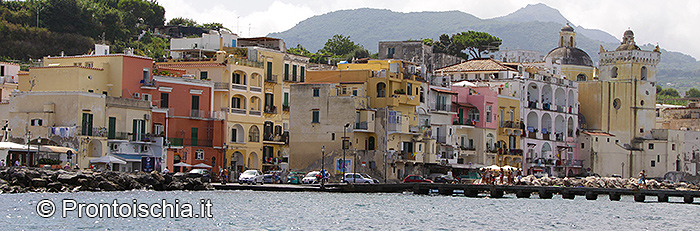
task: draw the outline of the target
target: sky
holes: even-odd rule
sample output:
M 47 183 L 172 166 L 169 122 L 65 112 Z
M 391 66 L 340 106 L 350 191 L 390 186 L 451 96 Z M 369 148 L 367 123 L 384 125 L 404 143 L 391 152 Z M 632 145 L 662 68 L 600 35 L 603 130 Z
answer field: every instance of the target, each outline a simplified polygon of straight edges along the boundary
M 632 29 L 635 34 L 635 40 L 639 46 L 648 43 L 657 44 L 666 50 L 683 52 L 700 59 L 700 46 L 695 44 L 700 33 L 696 23 L 700 23 L 700 1 L 694 0 L 617 0 L 613 1 L 607 0 L 568 1 L 564 0 L 387 0 L 259 0 L 254 1 L 240 0 L 161 0 L 157 2 L 164 7 L 166 20 L 178 17 L 192 18 L 200 24 L 218 22 L 243 37 L 265 36 L 269 33 L 288 30 L 307 18 L 339 10 L 365 8 L 387 9 L 397 12 L 448 11 L 458 10 L 485 19 L 503 16 L 531 4 L 543 3 L 560 11 L 562 15 L 575 25 L 591 29 L 599 29 L 607 32 L 620 39 L 625 30 Z

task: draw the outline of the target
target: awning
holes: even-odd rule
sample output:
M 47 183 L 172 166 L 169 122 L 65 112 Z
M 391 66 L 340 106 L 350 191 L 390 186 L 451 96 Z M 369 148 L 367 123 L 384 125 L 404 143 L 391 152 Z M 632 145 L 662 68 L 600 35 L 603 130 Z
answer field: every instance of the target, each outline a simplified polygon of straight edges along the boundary
M 182 162 L 180 162 L 173 165 L 175 167 L 191 167 L 192 165 Z
M 436 88 L 429 88 L 432 90 L 442 93 L 451 94 L 455 94 L 455 95 L 459 93 L 453 91 L 447 90 Z
M 211 168 L 212 166 L 202 163 L 194 165 L 191 167 L 202 168 Z
M 19 144 L 11 142 L 0 142 L 0 149 L 4 150 L 23 151 L 27 152 L 27 145 Z M 34 146 L 30 146 L 30 151 L 35 151 L 38 149 Z
M 62 153 L 66 153 L 69 151 L 75 154 L 77 152 L 75 149 L 66 147 L 54 146 L 47 146 L 41 145 L 40 150 L 40 151 L 45 152 Z
M 450 164 L 450 167 L 454 168 L 463 169 L 478 169 L 483 167 L 486 165 L 478 164 Z
M 128 162 L 141 162 L 141 157 L 143 157 L 143 155 L 124 154 L 113 154 L 116 156 L 122 159 L 123 159 Z
M 110 154 L 88 161 L 91 163 L 113 163 L 122 164 L 126 164 L 126 161 L 120 159 L 112 155 L 108 155 Z

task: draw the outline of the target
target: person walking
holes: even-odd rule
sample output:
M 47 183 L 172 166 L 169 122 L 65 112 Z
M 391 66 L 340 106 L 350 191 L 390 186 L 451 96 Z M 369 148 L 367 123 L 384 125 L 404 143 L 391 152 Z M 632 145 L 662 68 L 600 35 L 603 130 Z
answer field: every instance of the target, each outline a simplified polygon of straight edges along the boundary
M 646 188 L 646 179 L 645 170 L 642 170 L 639 174 L 639 180 L 638 185 L 639 183 L 640 188 Z

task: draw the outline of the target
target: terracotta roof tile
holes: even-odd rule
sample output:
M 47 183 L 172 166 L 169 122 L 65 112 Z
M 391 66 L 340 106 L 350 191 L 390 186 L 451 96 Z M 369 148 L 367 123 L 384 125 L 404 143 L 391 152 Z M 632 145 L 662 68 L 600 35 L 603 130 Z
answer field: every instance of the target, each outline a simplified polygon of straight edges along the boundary
M 473 59 L 468 61 L 443 68 L 436 70 L 437 73 L 441 71 L 446 72 L 467 72 L 488 71 L 518 71 L 514 69 L 504 65 L 499 62 L 492 59 Z

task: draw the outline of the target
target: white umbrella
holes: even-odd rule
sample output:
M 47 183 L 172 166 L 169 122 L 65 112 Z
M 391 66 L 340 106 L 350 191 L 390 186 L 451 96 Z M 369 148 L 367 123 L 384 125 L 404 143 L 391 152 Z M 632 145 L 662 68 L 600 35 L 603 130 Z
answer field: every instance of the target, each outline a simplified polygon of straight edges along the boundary
M 175 167 L 191 167 L 192 165 L 182 162 L 180 162 L 173 165 Z
M 499 166 L 495 165 L 490 165 L 492 166 L 483 167 L 482 169 L 490 170 L 499 171 L 501 168 Z
M 212 166 L 202 163 L 198 164 L 197 164 L 191 167 L 202 168 L 211 168 Z
M 452 86 L 465 87 L 476 87 L 476 84 L 473 83 L 469 81 L 462 81 L 460 82 L 459 82 L 452 84 Z
M 126 162 L 118 158 L 111 155 L 107 155 L 88 161 L 91 163 L 103 163 L 107 164 L 112 163 L 122 164 L 126 164 Z

